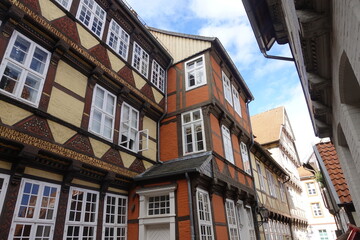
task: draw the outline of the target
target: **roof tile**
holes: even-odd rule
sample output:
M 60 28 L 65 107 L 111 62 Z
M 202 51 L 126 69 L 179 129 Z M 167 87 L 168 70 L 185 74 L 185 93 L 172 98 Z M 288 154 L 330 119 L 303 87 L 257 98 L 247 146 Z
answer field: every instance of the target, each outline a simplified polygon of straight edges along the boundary
M 316 144 L 317 149 L 321 157 L 328 172 L 332 182 L 338 195 L 341 202 L 342 203 L 348 203 L 352 202 L 352 200 L 348 186 L 341 167 L 336 150 L 335 149 L 335 148 L 331 142 L 322 142 L 324 143 L 320 143 Z

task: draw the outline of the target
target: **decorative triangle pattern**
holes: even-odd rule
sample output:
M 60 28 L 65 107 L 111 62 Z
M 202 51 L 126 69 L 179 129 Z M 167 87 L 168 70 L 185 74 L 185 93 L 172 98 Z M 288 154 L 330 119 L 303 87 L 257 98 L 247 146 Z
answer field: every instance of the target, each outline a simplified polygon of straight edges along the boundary
M 90 142 L 88 138 L 82 135 L 78 134 L 76 134 L 76 135 L 69 139 L 64 145 L 76 151 L 79 151 L 89 155 L 94 156 L 94 153 Z
M 73 41 L 79 44 L 80 42 L 80 40 L 76 25 L 76 23 L 72 20 L 66 16 L 64 16 L 51 22 L 54 27 L 55 27 L 68 37 Z
M 146 170 L 142 161 L 143 160 L 135 159 L 133 163 L 130 165 L 129 169 L 134 171 L 140 173 L 144 172 Z
M 33 115 L 19 122 L 15 125 L 17 128 L 22 130 L 25 132 L 31 133 L 41 137 L 42 138 L 52 141 L 54 141 L 54 139 L 52 135 L 51 130 L 46 120 L 37 116 Z
M 121 157 L 118 151 L 114 149 L 110 148 L 102 157 L 101 160 L 105 161 L 106 162 L 114 164 L 114 165 L 124 167 L 124 165 L 122 161 Z

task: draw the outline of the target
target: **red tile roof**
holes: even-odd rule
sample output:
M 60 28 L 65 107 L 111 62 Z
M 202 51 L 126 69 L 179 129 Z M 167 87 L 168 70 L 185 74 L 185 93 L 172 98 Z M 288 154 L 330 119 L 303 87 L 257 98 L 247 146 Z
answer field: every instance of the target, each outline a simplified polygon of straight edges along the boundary
M 330 142 L 325 142 L 321 143 L 315 144 L 327 170 L 331 180 L 339 197 L 341 203 L 348 203 L 352 202 L 352 200 L 348 186 L 341 167 L 340 164 L 337 153 L 332 143 Z

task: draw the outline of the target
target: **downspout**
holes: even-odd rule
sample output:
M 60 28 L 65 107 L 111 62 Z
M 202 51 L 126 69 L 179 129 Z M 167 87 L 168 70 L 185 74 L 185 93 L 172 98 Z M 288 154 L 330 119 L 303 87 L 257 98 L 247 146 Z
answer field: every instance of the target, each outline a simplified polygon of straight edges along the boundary
M 167 87 L 168 77 L 167 77 L 164 84 L 165 102 L 165 110 L 164 112 L 160 118 L 157 123 L 157 143 L 158 141 L 157 148 L 157 158 L 156 162 L 158 163 L 162 163 L 162 161 L 160 161 L 160 124 L 162 120 L 163 120 L 167 113 L 168 106 L 167 105 L 168 98 L 167 97 Z M 166 69 L 166 76 L 168 76 L 168 74 L 167 74 L 169 69 L 173 63 L 173 59 L 171 57 L 171 60 L 169 64 Z
M 254 181 L 253 187 L 255 195 L 257 199 L 256 204 L 254 213 L 255 211 L 256 229 L 256 237 L 257 239 L 261 239 L 260 235 L 260 231 L 259 226 L 260 228 L 258 221 L 258 216 L 259 202 L 260 200 L 256 190 L 255 182 Z M 246 103 L 246 107 L 247 113 L 249 119 L 249 123 L 251 131 L 251 135 L 250 133 L 251 138 L 251 142 L 249 148 L 249 157 L 250 155 L 251 149 L 254 145 L 254 136 L 252 132 L 252 127 L 250 115 L 249 108 L 249 104 L 252 100 L 253 99 L 249 99 Z M 250 166 L 251 170 L 253 169 L 251 163 L 251 157 L 250 160 Z M 252 178 L 253 176 L 253 171 L 252 173 Z M 263 227 L 263 223 L 261 226 Z M 263 231 L 264 233 L 264 228 Z
M 191 239 L 194 240 L 195 240 L 194 223 L 193 210 L 193 206 L 191 190 L 191 184 L 189 176 L 187 172 L 185 174 L 186 180 L 187 178 L 188 192 L 189 209 L 190 213 L 190 221 Z
M 292 57 L 287 57 L 279 56 L 269 55 L 265 52 L 267 51 L 261 51 L 264 57 L 270 59 L 280 60 L 287 61 L 294 61 L 294 58 Z

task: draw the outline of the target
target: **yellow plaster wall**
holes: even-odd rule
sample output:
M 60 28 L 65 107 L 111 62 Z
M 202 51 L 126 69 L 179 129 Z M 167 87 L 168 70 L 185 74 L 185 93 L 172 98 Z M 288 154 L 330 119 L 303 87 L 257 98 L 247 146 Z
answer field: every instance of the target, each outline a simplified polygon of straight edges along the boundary
M 62 144 L 63 144 L 69 139 L 76 134 L 76 131 L 74 131 L 62 125 L 57 123 L 50 120 L 48 120 L 48 124 L 50 128 L 55 141 L 56 142 Z
M 59 83 L 61 85 L 77 94 L 82 97 L 85 97 L 87 82 L 87 77 L 63 61 L 59 61 L 55 78 L 55 82 Z
M 107 50 L 107 51 L 111 65 L 112 69 L 117 72 L 125 66 L 125 64 L 118 56 L 114 55 L 111 51 Z
M 153 87 L 152 88 L 152 89 L 155 100 L 156 103 L 160 103 L 160 102 L 163 98 L 164 97 L 163 94 L 162 94 L 157 90 Z
M 52 91 L 49 103 L 48 112 L 50 114 L 61 119 L 78 127 L 80 127 L 83 112 L 84 108 L 84 103 L 54 87 Z
M 92 138 L 89 138 L 95 155 L 96 157 L 101 158 L 110 148 L 110 146 L 102 142 L 96 140 Z
M 132 71 L 134 79 L 135 84 L 136 86 L 139 90 L 143 88 L 142 87 L 146 84 L 146 81 L 138 74 L 134 71 Z
M 156 161 L 157 145 L 156 143 L 149 139 L 148 144 L 148 150 L 143 151 L 142 154 L 144 156 L 152 160 Z
M 26 167 L 24 171 L 24 173 L 29 175 L 36 176 L 49 179 L 58 181 L 62 181 L 63 179 L 63 177 L 61 175 L 45 171 L 29 167 Z
M 99 41 L 94 37 L 93 37 L 91 33 L 81 25 L 78 23 L 76 24 L 80 39 L 81 43 L 84 48 L 89 49 L 93 47 L 98 44 L 99 44 Z
M 119 151 L 122 161 L 124 165 L 124 167 L 129 168 L 136 158 L 136 157 L 121 151 Z
M 83 186 L 95 188 L 100 188 L 100 185 L 98 184 L 93 183 L 86 181 L 74 178 L 72 181 L 72 184 L 77 184 Z
M 147 169 L 153 166 L 153 164 L 149 162 L 145 161 L 143 161 L 143 162 L 145 169 Z
M 23 109 L 3 101 L 0 101 L 0 118 L 3 123 L 11 126 L 23 119 L 33 114 L 29 112 L 24 110 Z
M 65 14 L 63 11 L 50 1 L 48 0 L 39 0 L 39 4 L 41 9 L 42 16 L 48 20 L 51 21 L 58 18 L 65 16 Z
M 154 121 L 151 119 L 145 116 L 143 120 L 143 129 L 148 129 L 149 136 L 155 139 L 157 138 L 157 125 L 156 121 Z
M 11 169 L 11 163 L 3 161 L 0 161 L 0 169 L 4 169 L 9 170 Z

